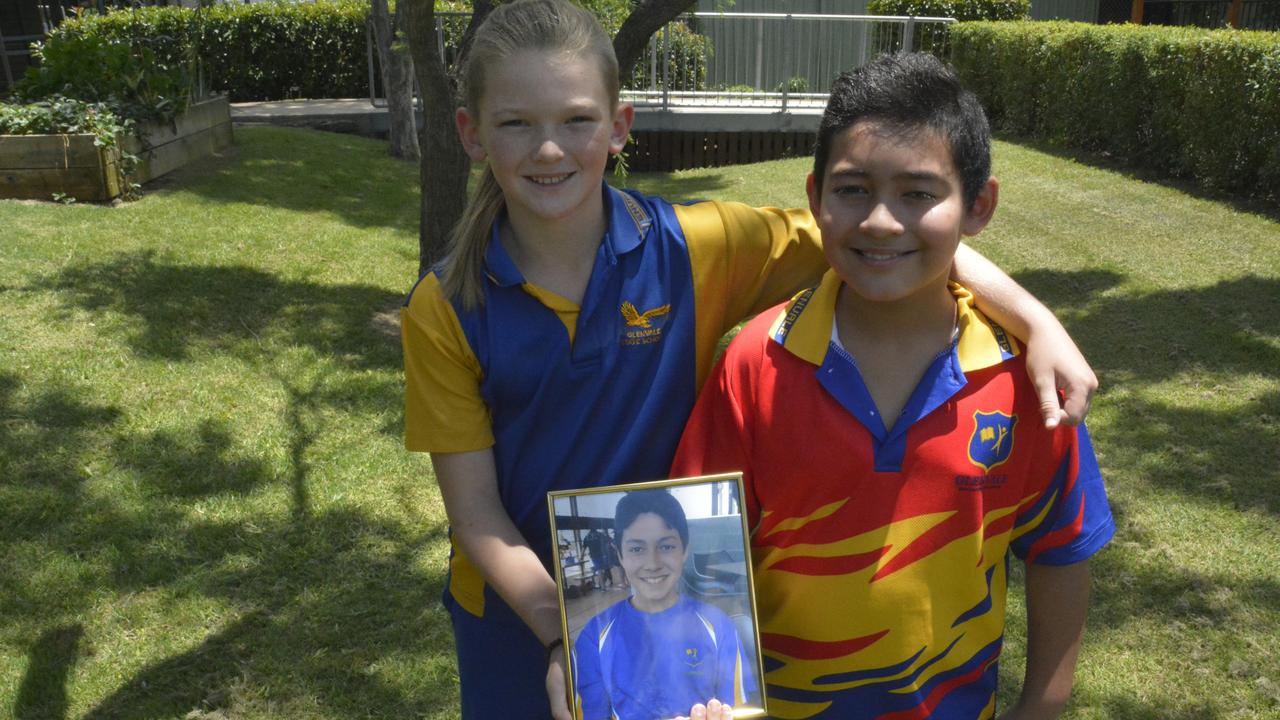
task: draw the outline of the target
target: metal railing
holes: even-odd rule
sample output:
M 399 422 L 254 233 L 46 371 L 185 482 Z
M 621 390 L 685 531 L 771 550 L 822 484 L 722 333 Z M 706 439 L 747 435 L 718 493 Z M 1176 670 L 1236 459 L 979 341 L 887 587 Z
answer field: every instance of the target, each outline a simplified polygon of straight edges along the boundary
M 952 18 L 854 15 L 695 12 L 684 14 L 653 36 L 632 77 L 624 78 L 623 99 L 638 106 L 664 109 L 689 107 L 758 108 L 779 111 L 802 108 L 823 108 L 831 83 L 840 72 L 856 67 L 883 52 L 924 49 L 937 53 L 947 52 L 945 27 L 957 21 Z M 447 64 L 452 62 L 454 49 L 446 39 L 463 35 L 469 13 L 436 13 L 436 47 Z M 376 93 L 375 44 L 371 27 L 367 29 L 368 71 L 371 105 L 384 108 L 386 102 Z
M 945 26 L 956 22 L 953 18 L 855 15 L 697 12 L 682 16 L 652 37 L 638 72 L 624 88 L 623 98 L 639 106 L 662 108 L 702 106 L 775 109 L 820 108 L 825 105 L 831 82 L 841 72 L 863 64 L 880 53 L 916 49 L 945 52 Z

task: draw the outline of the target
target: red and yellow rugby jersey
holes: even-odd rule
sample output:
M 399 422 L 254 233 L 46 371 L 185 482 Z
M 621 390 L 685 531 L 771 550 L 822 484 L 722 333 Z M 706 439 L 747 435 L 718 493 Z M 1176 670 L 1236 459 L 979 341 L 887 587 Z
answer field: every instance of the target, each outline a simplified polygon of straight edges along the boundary
M 1114 527 L 1094 454 L 1085 428 L 1043 429 L 1035 393 L 1013 340 L 973 309 L 971 295 L 955 285 L 960 333 L 952 348 L 934 360 L 893 428 L 885 428 L 849 354 L 830 340 L 839 277 L 830 272 L 817 288 L 801 293 L 790 304 L 757 317 L 733 341 L 699 399 L 678 450 L 672 476 L 744 470 L 770 713 L 777 718 L 965 719 L 992 717 L 1005 615 L 1007 558 L 1011 552 L 1028 563 L 1069 564 L 1088 558 L 1111 538 Z
M 406 379 L 405 446 L 415 452 L 462 452 L 493 448 L 501 500 L 511 519 L 549 569 L 553 557 L 546 502 L 546 492 L 665 478 L 698 388 L 707 377 L 720 336 L 745 317 L 780 302 L 817 279 L 825 267 L 816 224 L 808 211 L 753 208 L 737 203 L 705 202 L 676 207 L 661 199 L 601 186 L 608 225 L 580 306 L 526 281 L 494 232 L 485 257 L 484 305 L 469 310 L 443 296 L 435 273 L 422 277 L 400 312 Z M 446 598 L 475 616 L 516 619 L 455 544 Z

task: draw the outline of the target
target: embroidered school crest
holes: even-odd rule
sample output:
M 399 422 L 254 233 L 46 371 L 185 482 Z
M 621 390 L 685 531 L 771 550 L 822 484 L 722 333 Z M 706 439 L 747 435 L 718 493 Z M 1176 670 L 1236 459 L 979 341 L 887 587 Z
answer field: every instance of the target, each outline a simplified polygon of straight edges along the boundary
M 671 313 L 672 307 L 670 303 L 665 304 L 642 311 L 629 301 L 622 301 L 620 311 L 625 323 L 624 333 L 621 344 L 630 346 L 647 345 L 659 342 L 663 334 L 665 321 Z
M 654 320 L 669 313 L 671 309 L 670 303 L 642 312 L 638 311 L 634 304 L 625 300 L 621 305 L 621 313 L 628 326 L 632 327 L 647 328 L 651 327 Z
M 701 660 L 698 649 L 693 647 L 685 649 L 685 662 L 689 667 L 694 668 L 701 664 Z
M 1007 461 L 1011 455 L 1013 444 L 1013 431 L 1017 421 L 1016 415 L 1011 415 L 998 411 L 988 413 L 979 411 L 974 413 L 975 426 L 970 438 L 968 449 L 969 458 L 972 463 L 983 468 L 984 472 L 989 472 L 993 468 Z

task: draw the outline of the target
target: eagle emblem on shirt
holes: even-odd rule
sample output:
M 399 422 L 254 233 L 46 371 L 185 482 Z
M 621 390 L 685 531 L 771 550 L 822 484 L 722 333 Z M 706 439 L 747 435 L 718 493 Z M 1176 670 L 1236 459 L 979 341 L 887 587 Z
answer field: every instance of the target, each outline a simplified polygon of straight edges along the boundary
M 970 461 L 987 472 L 1008 460 L 1011 455 L 1014 441 L 1013 433 L 1017 420 L 1017 416 L 998 411 L 990 412 L 976 411 L 974 415 L 974 427 L 969 441 L 968 452 Z
M 668 303 L 643 312 L 639 311 L 634 304 L 629 301 L 623 301 L 620 308 L 622 316 L 629 327 L 650 328 L 653 320 L 669 313 L 672 306 Z

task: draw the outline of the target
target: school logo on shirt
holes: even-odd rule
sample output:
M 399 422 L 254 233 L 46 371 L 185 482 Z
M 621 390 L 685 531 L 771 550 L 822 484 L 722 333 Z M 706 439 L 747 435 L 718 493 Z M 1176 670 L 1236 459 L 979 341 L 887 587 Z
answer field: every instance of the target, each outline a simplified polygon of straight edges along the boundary
M 640 345 L 657 343 L 661 338 L 666 317 L 671 313 L 671 307 L 669 303 L 642 311 L 629 301 L 623 301 L 620 307 L 620 311 L 625 323 L 624 337 L 622 341 L 624 345 Z
M 691 647 L 685 649 L 685 663 L 691 668 L 697 668 L 702 662 L 697 648 Z
M 1016 415 L 1011 415 L 998 411 L 986 413 L 979 411 L 974 413 L 975 426 L 971 435 L 968 448 L 969 460 L 987 472 L 1007 461 L 1011 455 L 1014 440 L 1013 433 L 1017 420 Z

